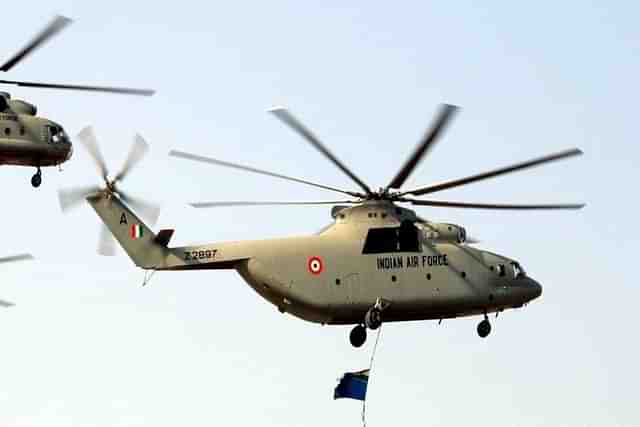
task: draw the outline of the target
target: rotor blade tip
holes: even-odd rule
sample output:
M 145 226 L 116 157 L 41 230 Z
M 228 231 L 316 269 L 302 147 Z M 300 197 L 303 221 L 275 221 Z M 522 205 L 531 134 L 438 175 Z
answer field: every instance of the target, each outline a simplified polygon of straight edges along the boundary
M 276 113 L 287 110 L 286 107 L 282 106 L 274 106 L 272 107 L 267 109 L 267 112 L 272 113 Z

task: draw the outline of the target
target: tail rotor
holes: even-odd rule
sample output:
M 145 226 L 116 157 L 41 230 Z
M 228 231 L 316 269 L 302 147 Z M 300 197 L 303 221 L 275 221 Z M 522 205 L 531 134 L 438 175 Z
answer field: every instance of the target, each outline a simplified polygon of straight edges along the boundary
M 59 190 L 58 194 L 61 210 L 65 213 L 79 206 L 88 196 L 101 193 L 106 197 L 116 197 L 139 213 L 141 217 L 150 224 L 155 224 L 159 216 L 160 210 L 158 205 L 133 196 L 122 190 L 119 185 L 139 163 L 148 152 L 149 146 L 141 136 L 136 134 L 128 155 L 121 170 L 110 180 L 109 171 L 92 128 L 87 126 L 78 134 L 77 138 L 86 149 L 96 165 L 98 173 L 104 182 L 104 186 L 88 186 L 68 188 Z M 98 246 L 98 253 L 107 256 L 115 255 L 115 244 L 111 232 L 103 225 L 100 234 L 100 238 Z

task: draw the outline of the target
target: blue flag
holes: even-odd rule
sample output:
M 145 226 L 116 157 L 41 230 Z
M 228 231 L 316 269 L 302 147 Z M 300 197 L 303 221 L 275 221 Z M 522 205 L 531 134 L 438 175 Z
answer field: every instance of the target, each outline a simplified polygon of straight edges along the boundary
M 366 396 L 369 374 L 369 369 L 362 371 L 344 374 L 334 392 L 334 399 L 345 398 L 349 398 L 364 401 Z

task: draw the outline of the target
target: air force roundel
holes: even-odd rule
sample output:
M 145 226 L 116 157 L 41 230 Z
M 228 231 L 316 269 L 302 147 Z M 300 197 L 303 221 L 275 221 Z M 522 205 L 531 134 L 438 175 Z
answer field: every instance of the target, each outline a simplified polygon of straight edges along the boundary
M 315 256 L 311 256 L 313 257 L 309 257 L 307 265 L 308 269 L 309 272 L 314 275 L 318 275 L 321 274 L 324 268 L 323 262 L 321 257 Z

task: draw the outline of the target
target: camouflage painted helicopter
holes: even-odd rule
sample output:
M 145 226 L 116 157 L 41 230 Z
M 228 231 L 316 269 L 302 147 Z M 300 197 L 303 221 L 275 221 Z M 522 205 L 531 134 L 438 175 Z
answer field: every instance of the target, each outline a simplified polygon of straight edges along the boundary
M 29 260 L 33 260 L 33 255 L 25 253 L 24 254 L 14 255 L 0 258 L 0 264 L 10 263 L 15 262 Z M 13 303 L 4 300 L 0 300 L 0 307 L 10 307 L 14 305 Z
M 31 166 L 37 168 L 37 172 L 32 176 L 31 183 L 33 187 L 39 187 L 42 181 L 41 167 L 61 165 L 72 156 L 72 145 L 67 134 L 61 125 L 46 118 L 37 116 L 37 106 L 22 100 L 12 99 L 9 93 L 0 91 L 0 165 L 8 165 Z M 57 16 L 23 48 L 0 67 L 0 71 L 6 72 L 10 70 L 27 56 L 72 22 L 69 18 Z M 25 87 L 75 90 L 140 95 L 146 96 L 153 95 L 153 91 L 145 89 L 138 89 L 45 83 L 8 80 L 0 80 L 0 84 L 15 85 Z
M 196 208 L 259 205 L 332 205 L 333 224 L 316 235 L 267 240 L 228 242 L 179 247 L 168 247 L 174 230 L 166 229 L 154 234 L 127 205 L 127 198 L 115 186 L 115 180 L 104 179 L 106 186 L 66 191 L 59 193 L 62 210 L 78 205 L 86 199 L 137 266 L 148 270 L 163 271 L 235 269 L 253 289 L 279 309 L 305 320 L 324 324 L 355 325 L 350 334 L 351 345 L 359 347 L 366 341 L 367 329 L 376 329 L 384 322 L 453 318 L 462 316 L 483 315 L 476 331 L 480 337 L 487 337 L 491 330 L 488 314 L 522 306 L 541 295 L 542 286 L 529 276 L 516 260 L 470 246 L 465 229 L 459 225 L 426 221 L 398 203 L 408 203 L 419 206 L 511 210 L 580 209 L 584 204 L 490 204 L 427 200 L 415 197 L 460 186 L 582 154 L 577 148 L 459 179 L 407 191 L 399 190 L 423 157 L 436 141 L 457 108 L 446 104 L 433 125 L 395 177 L 382 190 L 374 191 L 345 165 L 286 109 L 272 109 L 274 115 L 301 135 L 360 187 L 360 191 L 349 191 L 238 164 L 174 150 L 170 155 L 301 183 L 350 196 L 349 200 L 310 202 L 256 202 L 250 201 L 193 203 Z M 86 145 L 100 167 L 101 176 L 106 177 L 107 173 L 94 141 Z

